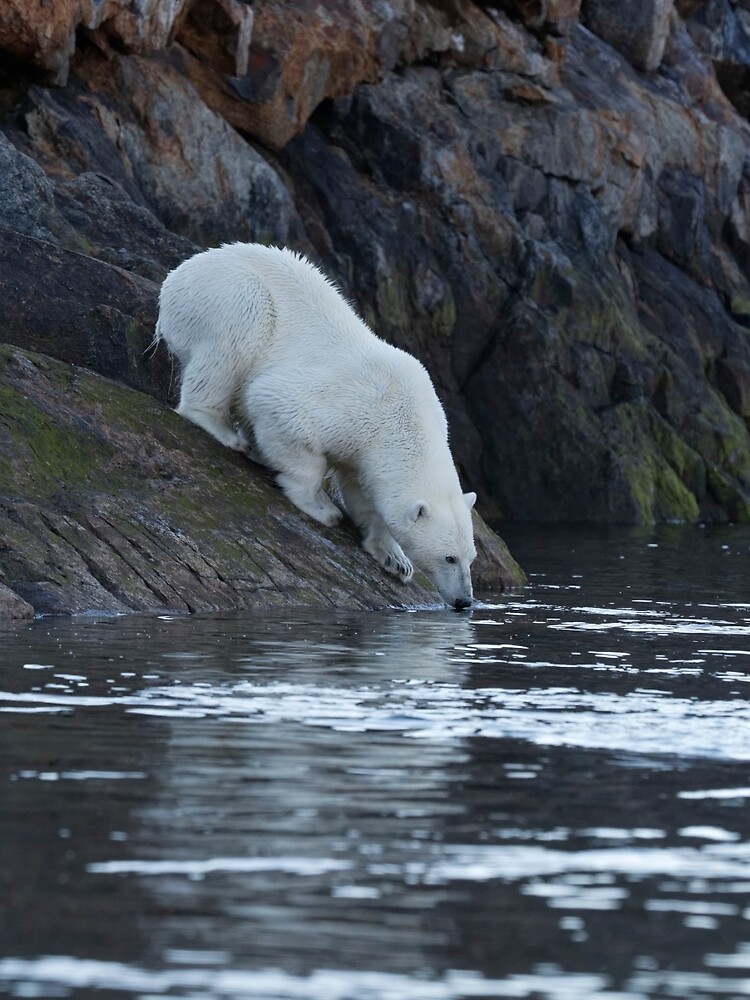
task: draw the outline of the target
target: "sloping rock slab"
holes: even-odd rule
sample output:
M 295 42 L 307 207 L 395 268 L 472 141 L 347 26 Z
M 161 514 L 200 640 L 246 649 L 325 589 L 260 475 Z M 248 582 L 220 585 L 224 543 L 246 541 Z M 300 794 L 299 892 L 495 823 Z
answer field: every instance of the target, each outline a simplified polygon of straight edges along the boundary
M 0 583 L 0 621 L 6 619 L 27 620 L 34 617 L 34 609 L 28 602 L 24 601 L 21 597 L 8 587 Z
M 361 551 L 353 528 L 322 529 L 287 502 L 263 470 L 220 446 L 158 401 L 84 369 L 3 344 L 0 357 L 0 575 L 19 609 L 25 600 L 38 613 L 123 612 L 141 610 L 201 611 L 294 606 L 371 608 L 433 603 L 436 598 L 423 582 L 404 587 L 384 573 Z M 523 576 L 496 536 L 480 526 L 477 577 L 484 587 L 497 591 L 523 582 Z M 0 617 L 7 602 L 0 600 Z

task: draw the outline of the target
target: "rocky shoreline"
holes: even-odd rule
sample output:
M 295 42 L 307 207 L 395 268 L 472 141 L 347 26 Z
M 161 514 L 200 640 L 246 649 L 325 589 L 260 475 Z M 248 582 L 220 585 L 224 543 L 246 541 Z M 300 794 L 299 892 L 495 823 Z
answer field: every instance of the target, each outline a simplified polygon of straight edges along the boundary
M 137 441 L 129 419 L 116 429 L 92 424 L 88 409 L 62 417 L 68 396 L 59 386 L 84 383 L 76 365 L 119 383 L 109 393 L 137 393 L 156 424 L 140 449 L 194 455 L 196 484 L 219 467 L 235 503 L 237 474 L 290 524 L 305 565 L 329 542 L 346 555 L 324 584 L 330 599 L 374 605 L 405 599 L 385 579 L 362 591 L 372 571 L 345 539 L 309 531 L 256 470 L 222 454 L 168 414 L 173 369 L 164 352 L 148 355 L 159 283 L 171 268 L 201 247 L 238 239 L 290 245 L 319 261 L 380 335 L 417 355 L 428 366 L 449 415 L 453 446 L 465 488 L 476 489 L 485 518 L 633 523 L 750 520 L 750 3 L 745 0 L 504 0 L 492 5 L 466 0 L 352 0 L 267 0 L 81 1 L 41 6 L 10 0 L 13 15 L 0 22 L 0 344 L 5 342 L 0 420 L 1 583 L 41 612 L 165 606 L 181 592 L 177 607 L 251 606 L 252 601 L 315 600 L 290 569 L 273 587 L 262 567 L 197 571 L 186 551 L 174 556 L 192 587 L 156 593 L 115 561 L 105 573 L 98 562 L 55 585 L 53 556 L 23 554 L 30 537 L 72 537 L 86 518 L 103 516 L 104 478 L 82 492 L 54 531 L 24 520 L 23 505 L 58 503 L 14 470 L 35 452 L 35 420 L 19 417 L 19 373 L 25 371 L 41 413 L 47 392 L 63 407 L 59 418 L 46 409 L 51 428 L 90 426 L 78 447 L 96 452 L 103 439 Z M 498 548 L 485 576 L 494 590 L 519 577 Z M 153 478 L 130 457 L 132 482 L 119 481 L 116 510 L 130 514 L 125 495 Z M 226 530 L 248 531 L 234 506 Z M 2 590 L 0 608 L 22 607 Z M 57 484 L 71 501 L 62 465 Z M 164 427 L 179 443 L 166 449 Z
M 267 471 L 223 447 L 154 398 L 81 367 L 15 348 L 0 345 L 0 481 L 0 617 L 27 618 L 35 614 L 123 613 L 133 611 L 191 612 L 298 606 L 365 609 L 436 604 L 438 597 L 424 577 L 405 587 L 380 569 L 361 549 L 353 525 L 326 530 L 291 505 L 276 487 Z M 522 584 L 524 576 L 500 540 L 477 519 L 478 556 L 474 574 L 477 590 L 497 591 Z

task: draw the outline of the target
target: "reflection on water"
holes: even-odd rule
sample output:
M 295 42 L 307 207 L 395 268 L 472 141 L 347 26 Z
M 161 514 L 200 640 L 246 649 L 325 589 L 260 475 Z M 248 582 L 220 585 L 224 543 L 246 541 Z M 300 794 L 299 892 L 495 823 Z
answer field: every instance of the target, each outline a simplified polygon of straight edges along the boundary
M 750 997 L 750 530 L 674 528 L 653 532 L 524 530 L 508 540 L 531 575 L 532 587 L 460 615 L 450 612 L 236 616 L 45 620 L 3 632 L 0 685 L 0 992 L 23 997 L 115 996 L 269 1000 L 443 1000 L 447 998 Z

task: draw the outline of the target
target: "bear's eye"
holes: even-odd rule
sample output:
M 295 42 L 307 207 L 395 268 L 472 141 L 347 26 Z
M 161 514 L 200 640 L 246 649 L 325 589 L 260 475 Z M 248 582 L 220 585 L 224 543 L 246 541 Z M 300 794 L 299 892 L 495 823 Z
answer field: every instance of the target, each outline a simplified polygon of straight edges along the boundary
M 454 564 L 457 562 L 457 558 L 454 556 L 449 555 L 445 557 L 446 562 L 450 564 Z

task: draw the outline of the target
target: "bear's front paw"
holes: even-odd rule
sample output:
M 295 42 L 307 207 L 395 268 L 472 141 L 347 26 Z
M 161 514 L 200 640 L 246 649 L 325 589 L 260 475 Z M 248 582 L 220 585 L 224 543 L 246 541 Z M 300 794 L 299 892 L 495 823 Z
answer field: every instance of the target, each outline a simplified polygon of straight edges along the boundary
M 398 577 L 403 584 L 411 580 L 414 570 L 412 564 L 395 540 L 390 539 L 386 541 L 370 537 L 364 541 L 364 549 L 388 572 Z
M 398 577 L 402 583 L 406 583 L 410 581 L 413 575 L 413 566 L 403 553 L 400 557 L 395 557 L 391 555 L 387 555 L 383 564 L 385 569 Z

